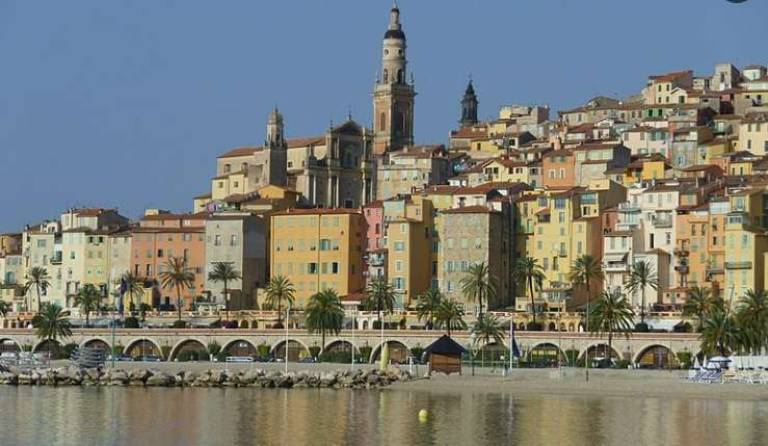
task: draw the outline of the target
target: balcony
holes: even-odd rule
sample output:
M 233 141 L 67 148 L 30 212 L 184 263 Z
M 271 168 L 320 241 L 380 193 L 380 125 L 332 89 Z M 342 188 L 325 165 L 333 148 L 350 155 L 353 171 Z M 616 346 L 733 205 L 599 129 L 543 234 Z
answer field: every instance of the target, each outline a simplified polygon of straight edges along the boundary
M 731 261 L 733 262 L 726 261 L 725 264 L 725 269 L 730 270 L 747 269 L 751 269 L 752 267 L 752 262 L 750 261 Z
M 619 203 L 618 208 L 619 212 L 640 212 L 640 206 L 637 204 L 629 202 L 625 202 L 623 203 Z
M 685 264 L 679 264 L 674 267 L 675 271 L 676 271 L 681 274 L 688 274 L 689 272 L 689 265 Z
M 673 219 L 668 217 L 664 217 L 662 218 L 656 218 L 653 220 L 653 224 L 655 228 L 671 228 L 673 224 Z
M 628 263 L 624 262 L 609 262 L 604 265 L 605 272 L 629 272 L 630 268 Z
M 368 260 L 368 262 L 369 266 L 378 267 L 383 266 L 385 262 L 385 258 L 383 255 L 377 254 L 372 254 Z
M 723 266 L 712 265 L 707 267 L 706 268 L 706 274 L 709 275 L 714 275 L 723 274 L 724 270 Z

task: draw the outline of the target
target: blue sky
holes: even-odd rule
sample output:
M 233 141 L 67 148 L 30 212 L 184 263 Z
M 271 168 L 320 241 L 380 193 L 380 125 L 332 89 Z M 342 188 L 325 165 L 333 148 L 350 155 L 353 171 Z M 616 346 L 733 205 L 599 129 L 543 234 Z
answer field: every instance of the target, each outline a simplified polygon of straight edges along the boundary
M 0 172 L 4 188 L 0 198 L 0 232 L 20 229 L 23 224 L 55 216 L 69 206 L 115 206 L 134 219 L 148 206 L 184 211 L 191 207 L 191 197 L 206 191 L 215 169 L 215 156 L 235 146 L 261 143 L 268 111 L 276 103 L 284 113 L 289 137 L 319 134 L 333 121 L 340 122 L 351 108 L 354 118 L 369 124 L 371 113 L 370 95 L 391 3 L 385 0 L 177 1 L 0 1 Z M 458 102 L 470 72 L 476 82 L 482 117 L 490 117 L 504 103 L 542 103 L 557 109 L 574 106 L 595 95 L 626 95 L 640 90 L 648 74 L 687 68 L 708 74 L 716 62 L 768 64 L 767 1 L 751 0 L 737 6 L 724 0 L 486 0 L 475 2 L 452 0 L 400 0 L 400 5 L 417 87 L 416 134 L 417 142 L 443 142 L 458 118 Z

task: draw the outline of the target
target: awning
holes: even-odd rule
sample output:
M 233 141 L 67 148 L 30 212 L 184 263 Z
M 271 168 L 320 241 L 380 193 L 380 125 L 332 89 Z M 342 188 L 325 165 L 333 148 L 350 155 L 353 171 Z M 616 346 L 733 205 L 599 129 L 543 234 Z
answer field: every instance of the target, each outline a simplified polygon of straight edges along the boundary
M 624 252 L 626 253 L 609 253 L 604 255 L 604 260 L 609 263 L 615 263 L 624 262 L 628 254 L 628 253 Z

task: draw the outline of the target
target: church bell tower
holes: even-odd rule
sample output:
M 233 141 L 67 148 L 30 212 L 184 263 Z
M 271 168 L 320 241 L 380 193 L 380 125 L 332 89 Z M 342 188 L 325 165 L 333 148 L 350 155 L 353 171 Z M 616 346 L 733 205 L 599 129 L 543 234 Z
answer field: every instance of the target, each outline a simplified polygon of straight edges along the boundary
M 374 155 L 382 155 L 391 151 L 396 151 L 413 144 L 414 100 L 416 95 L 412 79 L 407 81 L 406 37 L 400 22 L 400 11 L 395 3 L 390 12 L 390 22 L 383 40 L 381 71 L 377 77 L 374 89 L 374 132 L 373 151 Z

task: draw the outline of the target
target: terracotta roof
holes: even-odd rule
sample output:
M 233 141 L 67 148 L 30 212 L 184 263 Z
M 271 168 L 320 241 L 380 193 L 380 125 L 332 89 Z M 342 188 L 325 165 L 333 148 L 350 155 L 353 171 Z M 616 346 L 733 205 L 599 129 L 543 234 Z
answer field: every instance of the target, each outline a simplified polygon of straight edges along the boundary
M 452 131 L 450 135 L 453 138 L 461 138 L 466 139 L 479 138 L 483 138 L 488 136 L 488 131 L 486 127 L 480 128 L 470 127 L 466 127 L 458 130 Z
M 442 185 L 432 185 L 434 186 L 429 186 L 424 189 L 420 190 L 421 193 L 436 194 L 445 194 L 449 195 L 453 194 L 461 188 L 460 186 Z
M 618 142 L 608 142 L 606 143 L 600 142 L 596 143 L 589 143 L 570 148 L 574 151 L 594 150 L 607 149 L 611 149 L 622 146 L 622 143 Z
M 240 148 L 236 148 L 217 157 L 220 158 L 227 158 L 238 157 L 249 156 L 253 154 L 256 150 L 261 147 L 242 147 Z
M 463 187 L 453 193 L 457 195 L 470 194 L 483 194 L 502 189 L 511 189 L 520 190 L 529 189 L 528 184 L 517 182 L 488 182 L 475 186 L 467 187 Z
M 659 82 L 671 82 L 683 77 L 693 74 L 691 70 L 686 70 L 684 71 L 672 72 L 660 75 L 655 75 L 649 76 L 649 79 Z
M 755 123 L 763 123 L 768 121 L 768 112 L 759 112 L 755 113 L 748 113 L 742 121 L 742 124 Z
M 320 214 L 325 215 L 341 215 L 354 214 L 361 215 L 360 209 L 334 208 L 323 208 L 301 209 L 295 208 L 293 209 L 288 209 L 276 212 L 271 215 L 275 216 L 298 215 L 316 215 Z
M 177 214 L 169 213 L 162 213 L 150 215 L 146 215 L 141 218 L 141 220 L 151 221 L 170 220 L 197 220 L 206 219 L 210 214 L 207 212 L 200 212 L 196 213 Z
M 313 137 L 309 137 L 288 139 L 287 138 L 286 142 L 289 149 L 293 148 L 306 147 L 312 145 L 324 145 L 326 141 L 324 136 L 317 136 Z
M 72 213 L 79 216 L 99 216 L 106 212 L 112 211 L 116 211 L 116 209 L 92 208 L 84 208 L 80 209 L 74 209 L 65 213 Z

